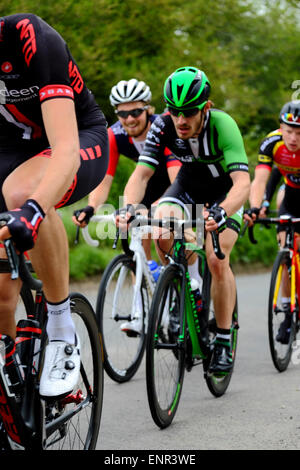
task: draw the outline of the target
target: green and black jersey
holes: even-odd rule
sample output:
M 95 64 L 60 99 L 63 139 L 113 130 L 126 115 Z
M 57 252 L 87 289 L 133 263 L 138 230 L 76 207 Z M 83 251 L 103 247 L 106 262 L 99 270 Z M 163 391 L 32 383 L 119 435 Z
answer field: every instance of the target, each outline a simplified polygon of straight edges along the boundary
M 167 113 L 158 116 L 153 123 L 148 133 L 143 152 L 139 159 L 139 164 L 147 165 L 155 170 L 159 163 L 159 155 L 163 154 L 162 149 L 167 146 L 182 163 L 182 167 L 177 177 L 177 181 L 187 190 L 195 202 L 214 202 L 226 194 L 233 184 L 229 173 L 236 171 L 248 171 L 248 161 L 240 131 L 235 121 L 226 113 L 216 109 L 212 109 L 206 113 L 203 129 L 197 138 L 185 140 L 178 138 L 171 116 Z

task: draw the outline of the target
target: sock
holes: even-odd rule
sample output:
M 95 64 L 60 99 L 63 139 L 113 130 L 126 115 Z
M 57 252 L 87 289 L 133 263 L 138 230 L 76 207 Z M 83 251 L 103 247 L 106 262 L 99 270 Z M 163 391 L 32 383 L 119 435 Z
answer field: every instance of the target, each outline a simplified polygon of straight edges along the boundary
M 48 317 L 47 328 L 47 332 L 49 341 L 65 341 L 73 345 L 75 341 L 75 327 L 73 321 L 71 317 L 70 304 L 70 298 L 68 298 L 59 303 L 51 303 L 47 301 Z
M 197 255 L 197 258 L 195 262 L 193 264 L 189 265 L 188 266 L 188 270 L 190 277 L 194 279 L 198 282 L 200 287 L 199 288 L 201 292 L 202 286 L 202 279 L 199 273 L 199 259 Z
M 230 347 L 231 331 L 230 329 L 222 329 L 217 327 L 216 332 L 216 342 L 220 343 L 228 347 Z

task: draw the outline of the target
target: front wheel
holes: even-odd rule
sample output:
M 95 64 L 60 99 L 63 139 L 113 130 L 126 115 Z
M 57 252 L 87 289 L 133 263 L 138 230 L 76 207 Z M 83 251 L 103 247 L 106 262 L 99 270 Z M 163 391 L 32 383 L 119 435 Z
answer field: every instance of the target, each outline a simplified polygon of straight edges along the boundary
M 154 294 L 149 316 L 149 326 L 146 347 L 146 375 L 148 400 L 152 417 L 154 421 L 160 428 L 164 428 L 171 424 L 176 412 L 181 394 L 183 382 L 185 365 L 185 357 L 186 331 L 185 327 L 180 335 L 180 319 L 181 289 L 182 281 L 181 274 L 177 267 L 173 265 L 169 265 L 161 274 Z
M 290 297 L 283 292 L 290 288 L 290 283 L 291 261 L 288 252 L 280 251 L 277 255 L 273 266 L 270 285 L 268 308 L 268 323 L 269 343 L 272 360 L 275 367 L 279 372 L 285 371 L 287 368 L 291 359 L 293 343 L 296 337 L 297 329 L 296 312 L 290 313 L 290 305 L 288 309 L 282 300 L 283 297 Z
M 64 398 L 54 401 L 46 401 L 45 416 L 46 421 L 45 426 L 45 438 L 44 448 L 48 450 L 92 450 L 96 448 L 101 418 L 103 398 L 103 375 L 102 348 L 94 312 L 88 300 L 80 294 L 73 292 L 70 296 L 72 317 L 81 345 L 80 357 L 81 356 L 80 374 L 78 382 L 71 394 Z
M 135 278 L 136 264 L 132 258 L 124 254 L 114 257 L 105 270 L 99 288 L 96 309 L 96 313 L 97 319 L 103 340 L 104 358 L 104 368 L 110 378 L 117 382 L 121 383 L 130 380 L 137 371 L 142 359 L 145 347 L 145 320 L 149 302 L 145 278 L 143 276 L 141 288 L 137 294 L 135 302 L 134 301 Z M 139 333 L 131 335 L 121 330 L 122 325 L 131 320 L 132 314 L 139 314 L 141 321 L 141 329 Z

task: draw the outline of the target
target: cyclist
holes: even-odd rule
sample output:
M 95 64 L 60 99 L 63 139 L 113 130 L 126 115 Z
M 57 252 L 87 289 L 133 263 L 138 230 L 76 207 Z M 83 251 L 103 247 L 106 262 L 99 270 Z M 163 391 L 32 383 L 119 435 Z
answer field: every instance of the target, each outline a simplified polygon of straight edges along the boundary
M 227 114 L 211 107 L 210 94 L 210 83 L 204 72 L 194 67 L 183 67 L 178 69 L 167 78 L 164 88 L 164 98 L 167 104 L 167 112 L 157 117 L 150 129 L 139 162 L 151 165 L 153 174 L 159 162 L 158 152 L 167 146 L 183 164 L 175 181 L 160 199 L 155 216 L 163 217 L 170 215 L 170 208 L 173 215 L 182 218 L 182 212 L 188 216 L 194 215 L 188 212 L 190 204 L 194 212 L 198 204 L 209 204 L 209 209 L 204 210 L 205 226 L 207 231 L 219 230 L 221 247 L 226 256 L 225 260 L 218 260 L 214 254 L 210 236 L 206 241 L 207 258 L 212 277 L 212 290 L 218 330 L 210 368 L 211 372 L 229 372 L 232 367 L 229 344 L 232 311 L 234 307 L 236 287 L 234 277 L 229 265 L 229 255 L 237 239 L 241 221 L 241 207 L 248 197 L 250 182 L 247 159 L 241 134 L 235 121 Z M 143 197 L 145 185 L 142 165 L 138 165 L 128 182 L 124 193 L 127 210 L 126 219 L 128 219 L 132 209 L 131 205 L 139 202 Z M 165 262 L 164 254 L 170 249 L 171 241 L 168 237 L 162 237 L 157 241 L 159 257 Z M 198 271 L 197 256 L 189 258 L 189 271 L 192 277 L 196 277 Z M 123 227 L 122 217 L 118 216 L 118 223 Z M 144 184 L 136 184 L 138 179 Z
M 78 67 L 62 37 L 50 26 L 34 14 L 13 14 L 0 19 L 0 178 L 2 191 L 0 197 L 0 211 L 5 212 L 9 218 L 8 224 L 0 229 L 0 241 L 11 237 L 20 253 L 27 250 L 38 277 L 42 280 L 48 308 L 47 334 L 49 338 L 40 385 L 40 394 L 47 397 L 62 395 L 70 392 L 78 380 L 80 364 L 80 340 L 76 334 L 70 311 L 69 292 L 68 242 L 63 224 L 55 208 L 72 204 L 93 190 L 105 175 L 108 162 L 108 142 L 105 118 L 83 80 Z M 0 331 L 15 338 L 16 332 L 14 314 L 20 289 L 20 281 L 10 280 L 10 275 L 2 274 L 0 278 Z M 6 257 L 2 246 L 1 257 Z
M 133 78 L 127 81 L 122 80 L 112 87 L 110 95 L 110 103 L 114 108 L 119 120 L 108 128 L 109 144 L 109 163 L 106 176 L 96 189 L 89 195 L 88 206 L 74 212 L 73 220 L 76 225 L 84 226 L 88 223 L 98 206 L 104 204 L 107 200 L 121 154 L 130 159 L 137 162 L 144 145 L 145 139 L 151 125 L 157 116 L 150 104 L 152 95 L 149 86 L 144 82 Z M 141 204 L 149 209 L 157 200 L 174 180 L 181 165 L 168 149 L 164 149 L 156 172 L 149 179 Z M 135 319 L 121 325 L 121 330 L 139 332 L 141 328 L 141 322 Z M 149 265 L 153 265 L 151 258 L 151 238 L 143 240 L 143 245 Z M 154 274 L 156 281 L 160 270 L 156 268 Z
M 97 208 L 105 203 L 108 197 L 117 168 L 119 158 L 121 154 L 130 159 L 137 162 L 144 145 L 146 135 L 157 115 L 153 113 L 153 108 L 150 104 L 152 95 L 149 86 L 144 82 L 133 78 L 128 81 L 122 80 L 112 87 L 110 97 L 110 103 L 115 108 L 115 112 L 119 119 L 118 121 L 108 128 L 109 144 L 109 163 L 106 175 L 103 180 L 89 196 L 88 202 L 88 206 L 76 212 L 73 218 L 74 223 L 83 227 L 87 224 Z M 147 187 L 145 195 L 141 203 L 148 208 L 156 201 L 175 178 L 179 169 L 180 163 L 169 151 L 165 150 L 165 157 L 161 161 L 158 170 L 149 181 Z M 151 259 L 150 242 L 144 246 L 149 261 Z
M 264 192 L 274 163 L 284 178 L 285 186 L 284 196 L 278 211 L 279 215 L 288 214 L 295 217 L 300 217 L 299 195 L 300 193 L 300 100 L 285 103 L 280 112 L 279 116 L 280 128 L 268 134 L 263 140 L 260 146 L 258 158 L 258 163 L 255 170 L 255 176 L 251 185 L 250 196 L 250 210 L 246 211 L 245 217 L 251 224 L 251 219 L 255 220 L 259 213 Z M 276 340 L 284 344 L 289 342 L 290 327 L 291 323 L 288 273 L 285 273 L 284 283 L 286 290 L 282 294 L 283 309 L 286 313 L 284 321 L 281 323 Z M 278 235 L 279 243 L 283 246 L 285 242 L 285 227 L 278 226 Z M 296 232 L 300 234 L 300 224 L 296 224 Z

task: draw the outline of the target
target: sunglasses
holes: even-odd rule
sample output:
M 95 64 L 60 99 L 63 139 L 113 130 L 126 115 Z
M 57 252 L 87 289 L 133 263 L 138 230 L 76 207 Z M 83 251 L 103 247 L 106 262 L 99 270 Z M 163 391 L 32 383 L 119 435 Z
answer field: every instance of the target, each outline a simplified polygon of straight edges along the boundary
M 291 113 L 285 113 L 281 115 L 281 117 L 283 121 L 287 121 L 293 123 L 300 123 L 300 116 L 295 116 Z
M 185 117 L 191 117 L 197 115 L 200 109 L 201 111 L 204 106 L 205 106 L 206 102 L 200 105 L 200 107 L 197 107 L 185 109 L 175 108 L 168 106 L 168 108 L 167 108 L 171 115 L 177 117 L 181 115 L 182 115 Z
M 115 110 L 115 112 L 117 115 L 117 116 L 122 118 L 125 119 L 130 115 L 135 118 L 139 117 L 143 112 L 145 110 L 149 108 L 149 106 L 145 106 L 142 108 L 136 108 L 128 111 L 122 110 Z

